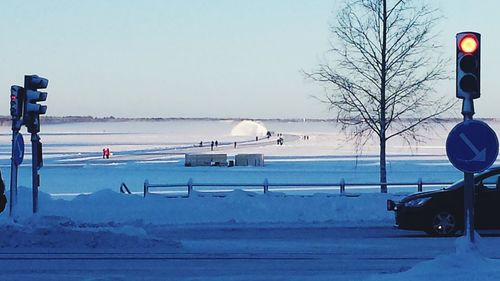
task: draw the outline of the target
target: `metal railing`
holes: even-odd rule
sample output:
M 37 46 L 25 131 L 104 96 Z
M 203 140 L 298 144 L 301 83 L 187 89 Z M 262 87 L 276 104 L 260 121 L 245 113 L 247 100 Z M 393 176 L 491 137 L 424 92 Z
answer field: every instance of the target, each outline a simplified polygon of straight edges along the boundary
M 120 186 L 120 192 L 123 193 L 132 194 L 128 187 L 127 186 L 123 181 Z
M 244 190 L 249 191 L 254 191 L 266 193 L 270 191 L 277 191 L 281 192 L 288 191 L 309 191 L 332 190 L 338 189 L 341 195 L 346 194 L 346 187 L 355 188 L 376 188 L 386 184 L 389 187 L 416 187 L 417 192 L 422 192 L 424 186 L 429 187 L 441 187 L 453 184 L 449 182 L 423 182 L 420 177 L 417 182 L 371 183 L 346 183 L 343 178 L 337 183 L 271 183 L 266 179 L 261 183 L 196 183 L 190 178 L 187 183 L 159 184 L 148 183 L 149 181 L 145 180 L 143 188 L 143 196 L 145 197 L 150 193 L 150 189 L 163 188 L 172 188 L 170 189 L 186 187 L 185 191 L 179 190 L 158 191 L 153 193 L 164 193 L 169 194 L 182 192 L 187 193 L 187 197 L 190 197 L 195 187 L 207 187 L 232 188 L 223 190 L 221 192 L 227 192 L 235 190 L 239 187 Z M 200 192 L 216 192 L 221 190 L 206 189 L 204 190 L 200 190 Z

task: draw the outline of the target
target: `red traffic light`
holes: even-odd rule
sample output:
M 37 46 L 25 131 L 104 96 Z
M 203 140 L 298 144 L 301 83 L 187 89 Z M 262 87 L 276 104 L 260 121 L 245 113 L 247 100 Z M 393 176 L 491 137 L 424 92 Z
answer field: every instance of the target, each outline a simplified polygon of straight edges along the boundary
M 12 95 L 10 96 L 11 100 L 12 101 L 16 101 L 17 100 L 17 96 L 16 95 Z
M 460 39 L 458 46 L 460 50 L 461 51 L 467 54 L 471 54 L 475 52 L 478 48 L 479 47 L 479 43 L 476 37 L 472 34 L 468 34 L 466 35 Z
M 480 68 L 481 34 L 476 32 L 468 31 L 464 32 L 456 33 L 456 92 L 457 98 L 466 99 L 476 99 L 480 97 Z

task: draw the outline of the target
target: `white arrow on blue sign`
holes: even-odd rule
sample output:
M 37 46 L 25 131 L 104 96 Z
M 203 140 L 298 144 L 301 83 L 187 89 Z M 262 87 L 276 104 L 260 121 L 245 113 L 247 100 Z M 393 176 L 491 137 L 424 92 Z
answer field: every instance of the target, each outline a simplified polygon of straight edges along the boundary
M 23 162 L 24 152 L 25 150 L 24 141 L 23 137 L 21 133 L 19 133 L 15 136 L 13 146 L 13 156 L 12 154 L 13 160 L 15 165 L 18 166 Z
M 484 122 L 476 120 L 467 120 L 456 125 L 449 134 L 446 143 L 446 150 L 448 158 L 453 165 L 458 169 L 464 172 L 473 173 L 481 172 L 489 168 L 494 163 L 497 158 L 499 150 L 499 146 L 498 139 L 495 132 Z

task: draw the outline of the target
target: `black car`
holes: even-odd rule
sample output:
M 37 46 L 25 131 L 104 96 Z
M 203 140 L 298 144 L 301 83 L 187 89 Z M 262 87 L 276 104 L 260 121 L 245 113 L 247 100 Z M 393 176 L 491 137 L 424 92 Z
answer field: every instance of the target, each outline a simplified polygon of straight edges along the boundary
M 464 183 L 463 180 L 441 190 L 411 194 L 403 199 L 399 202 L 395 202 L 391 200 L 387 200 L 387 210 L 395 212 L 396 227 L 401 229 L 416 230 L 421 230 L 433 235 L 446 236 L 455 234 L 458 230 L 463 230 L 464 222 Z M 500 167 L 496 167 L 474 176 L 475 190 L 475 225 L 477 229 L 500 229 Z
M 4 195 L 5 189 L 5 185 L 3 179 L 3 177 L 1 171 L 0 172 L 0 213 L 4 211 L 7 201 L 5 194 Z

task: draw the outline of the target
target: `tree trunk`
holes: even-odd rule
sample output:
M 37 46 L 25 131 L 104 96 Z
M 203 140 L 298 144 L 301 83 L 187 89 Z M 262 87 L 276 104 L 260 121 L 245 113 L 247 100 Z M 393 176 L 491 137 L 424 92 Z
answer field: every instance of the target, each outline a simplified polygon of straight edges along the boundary
M 386 37 L 387 33 L 387 17 L 386 0 L 383 0 L 382 32 L 381 67 L 381 91 L 380 114 L 380 176 L 381 188 L 381 193 L 387 193 L 386 176 L 386 98 L 385 94 L 386 88 L 386 54 L 387 50 L 386 49 L 387 41 Z
M 437 92 L 433 83 L 449 79 L 450 75 L 446 60 L 440 57 L 433 43 L 437 34 L 431 31 L 441 18 L 436 11 L 426 3 L 416 4 L 412 1 L 395 0 L 389 3 L 385 0 L 345 0 L 346 5 L 337 15 L 338 24 L 330 27 L 336 40 L 331 42 L 333 47 L 329 52 L 333 57 L 332 61 L 328 60 L 320 65 L 318 70 L 312 73 L 306 73 L 307 77 L 325 85 L 325 99 L 320 99 L 329 105 L 332 110 L 336 111 L 336 118 L 342 125 L 342 131 L 353 137 L 360 149 L 370 141 L 379 141 L 379 183 L 382 194 L 388 192 L 388 180 L 387 151 L 391 151 L 387 144 L 392 137 L 400 137 L 409 143 L 427 140 L 425 132 L 432 128 L 432 124 L 444 124 L 441 119 L 435 118 L 454 107 L 456 101 Z M 424 129 L 417 131 L 418 126 Z
M 380 183 L 384 183 L 382 184 L 381 185 L 381 193 L 387 193 L 387 189 L 386 166 L 386 145 L 385 134 L 383 138 L 381 135 L 380 142 Z

